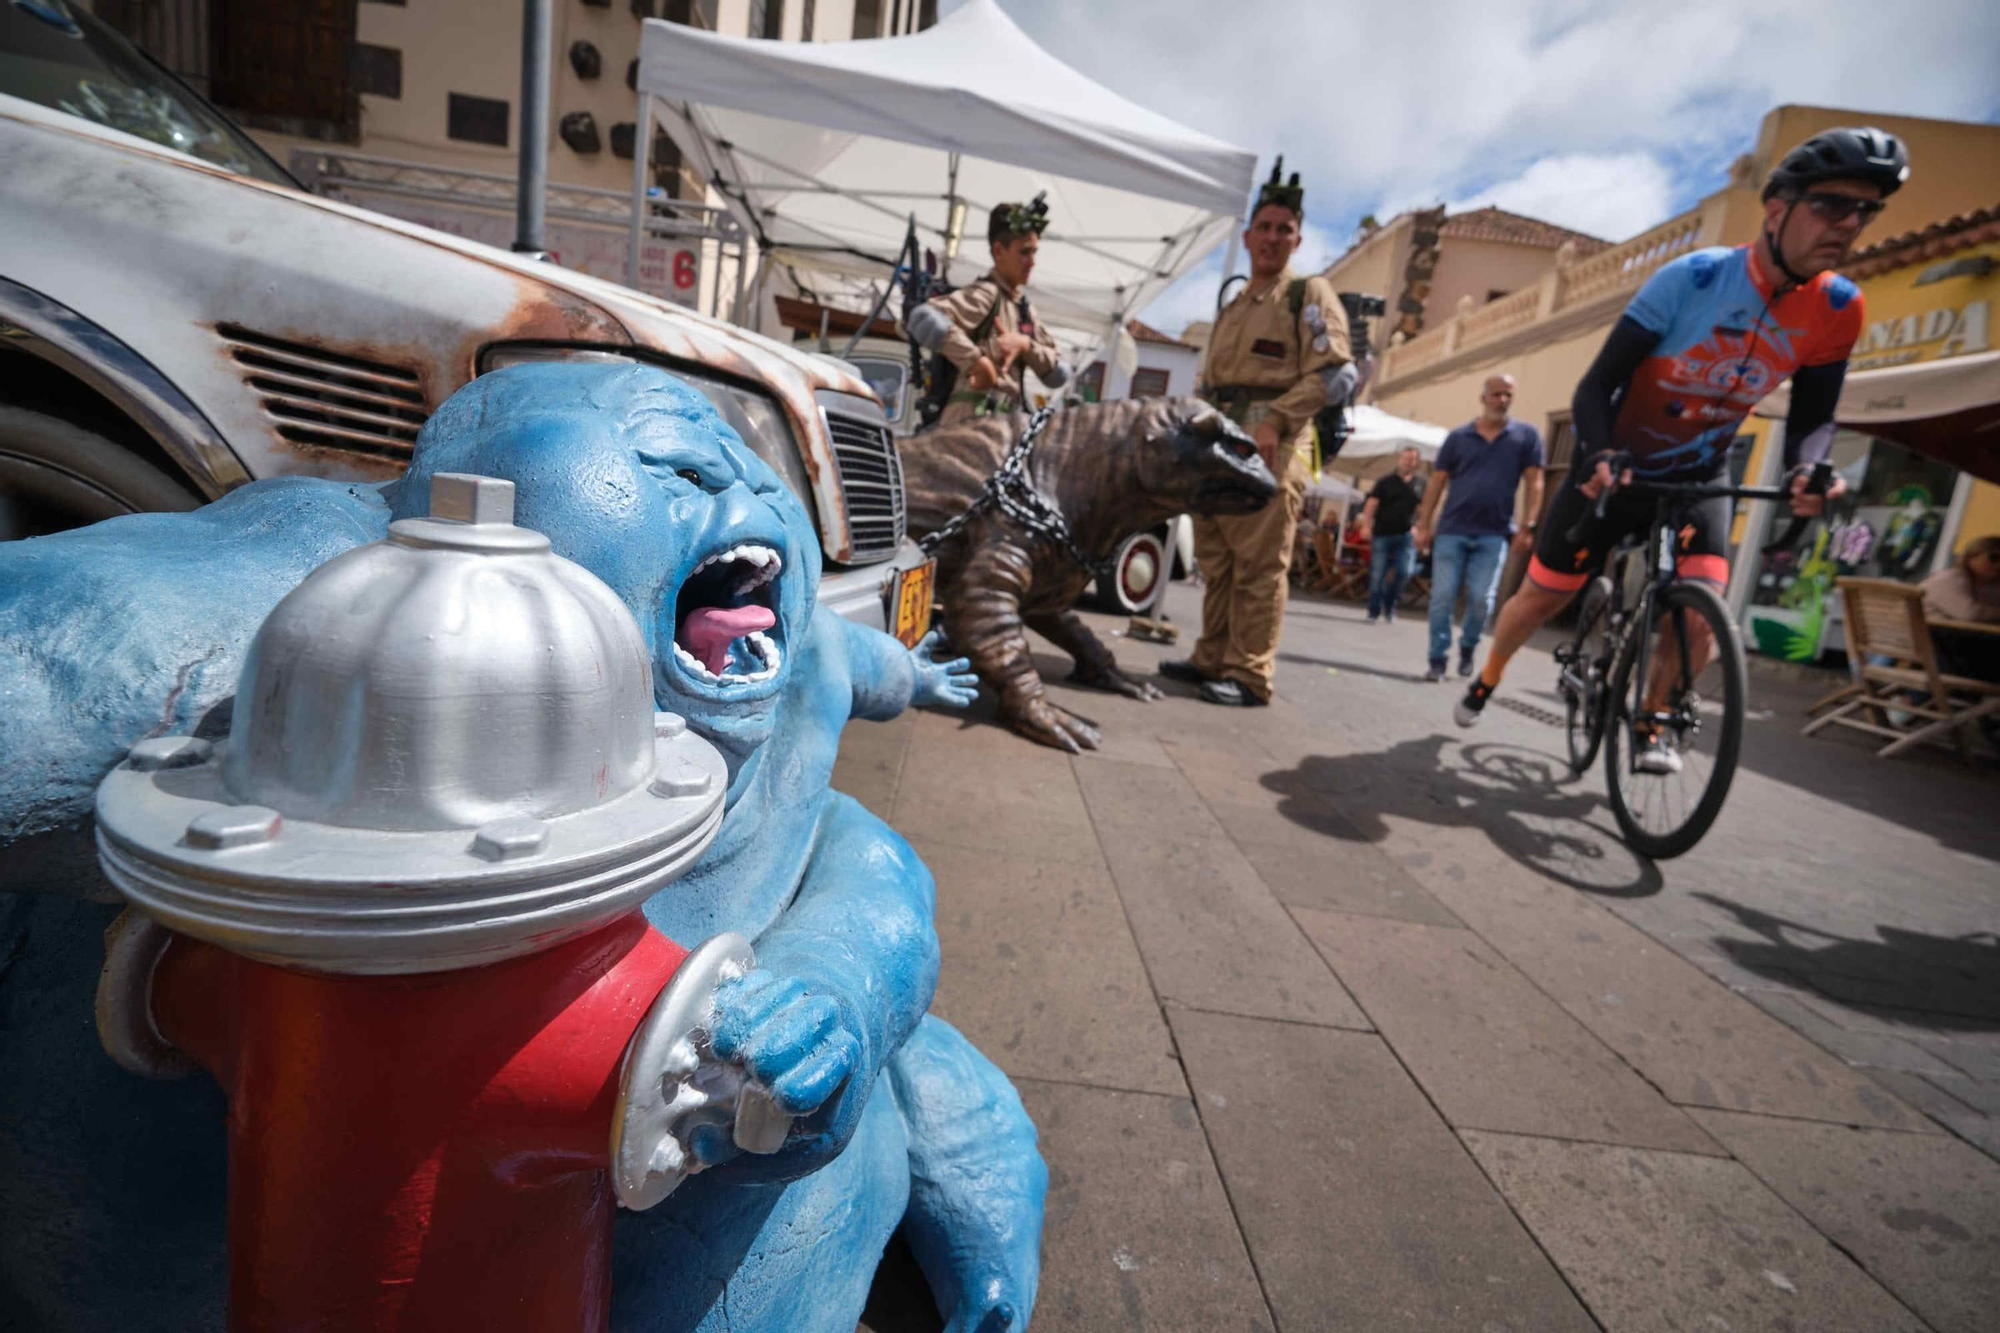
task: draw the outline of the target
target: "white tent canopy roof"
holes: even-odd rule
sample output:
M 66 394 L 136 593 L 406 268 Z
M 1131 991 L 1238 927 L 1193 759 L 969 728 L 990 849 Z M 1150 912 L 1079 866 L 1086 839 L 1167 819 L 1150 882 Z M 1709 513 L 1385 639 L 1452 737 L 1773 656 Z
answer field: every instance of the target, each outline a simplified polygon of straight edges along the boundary
M 1416 447 L 1426 463 L 1434 462 L 1448 432 L 1446 428 L 1397 417 L 1373 405 L 1364 404 L 1351 408 L 1353 431 L 1337 455 L 1325 463 L 1325 472 L 1368 481 L 1393 471 L 1397 454 L 1406 446 Z
M 1048 192 L 1050 221 L 1031 286 L 1042 319 L 1102 338 L 1206 254 L 1236 225 L 1254 182 L 1256 155 L 1200 134 L 1123 99 L 1069 68 L 1030 41 L 992 0 L 970 0 L 934 27 L 910 36 L 836 43 L 788 43 L 727 37 L 655 19 L 643 24 L 638 88 L 669 102 L 659 120 L 693 167 L 717 186 L 764 246 L 791 267 L 881 282 L 902 243 L 907 215 L 916 213 L 920 244 L 942 255 L 952 193 L 968 205 L 963 242 L 950 277 L 961 284 L 986 270 L 985 217 L 992 206 Z

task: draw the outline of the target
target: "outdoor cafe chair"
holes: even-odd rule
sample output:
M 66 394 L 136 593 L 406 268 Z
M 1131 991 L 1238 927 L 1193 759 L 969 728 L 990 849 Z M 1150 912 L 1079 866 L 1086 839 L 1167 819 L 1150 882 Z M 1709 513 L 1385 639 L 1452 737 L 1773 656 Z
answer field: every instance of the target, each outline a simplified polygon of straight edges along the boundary
M 1809 705 L 1808 713 L 1831 709 L 1807 724 L 1802 732 L 1809 735 L 1834 724 L 1889 738 L 1876 757 L 1890 757 L 1921 743 L 1941 744 L 1949 732 L 1967 763 L 1973 758 L 1965 731 L 1980 719 L 2000 712 L 2000 685 L 1942 671 L 1924 610 L 1922 588 L 1888 579 L 1848 577 L 1835 581 L 1842 598 L 1849 658 L 1857 666 L 1855 682 Z

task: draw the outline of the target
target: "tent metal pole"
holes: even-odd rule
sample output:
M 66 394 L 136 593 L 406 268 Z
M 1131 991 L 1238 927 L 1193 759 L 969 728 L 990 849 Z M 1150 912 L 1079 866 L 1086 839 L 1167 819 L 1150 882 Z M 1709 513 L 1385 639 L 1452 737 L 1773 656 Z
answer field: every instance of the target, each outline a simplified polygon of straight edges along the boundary
M 527 0 L 524 6 L 516 236 L 512 248 L 516 252 L 538 257 L 546 253 L 545 216 L 551 86 L 552 0 Z
M 941 257 L 940 280 L 948 284 L 954 247 L 951 241 L 952 222 L 958 205 L 957 183 L 961 156 L 954 150 L 948 157 L 948 182 L 945 219 L 945 232 L 946 240 Z M 912 218 L 911 240 L 914 240 L 914 218 Z M 920 253 L 917 260 L 921 263 Z
M 644 229 L 650 213 L 648 170 L 653 122 L 652 94 L 643 88 L 637 93 L 633 163 L 633 207 L 628 248 L 627 285 L 635 289 L 640 289 L 640 259 Z
M 739 238 L 736 247 L 735 292 L 729 321 L 743 327 L 745 301 L 748 282 L 748 237 Z

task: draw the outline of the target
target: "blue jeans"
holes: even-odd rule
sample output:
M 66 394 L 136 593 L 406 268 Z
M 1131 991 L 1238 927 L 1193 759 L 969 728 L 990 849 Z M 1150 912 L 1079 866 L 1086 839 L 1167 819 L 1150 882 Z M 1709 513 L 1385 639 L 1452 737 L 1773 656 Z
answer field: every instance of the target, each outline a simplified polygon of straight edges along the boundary
M 1373 536 L 1370 549 L 1371 562 L 1367 613 L 1370 619 L 1386 614 L 1392 617 L 1403 585 L 1414 568 L 1415 551 L 1413 533 Z
M 1452 613 L 1462 587 L 1466 591 L 1467 603 L 1460 638 L 1460 655 L 1469 657 L 1476 646 L 1493 605 L 1508 539 L 1499 535 L 1472 536 L 1444 533 L 1434 538 L 1432 582 L 1429 607 L 1429 663 L 1442 668 L 1450 651 Z

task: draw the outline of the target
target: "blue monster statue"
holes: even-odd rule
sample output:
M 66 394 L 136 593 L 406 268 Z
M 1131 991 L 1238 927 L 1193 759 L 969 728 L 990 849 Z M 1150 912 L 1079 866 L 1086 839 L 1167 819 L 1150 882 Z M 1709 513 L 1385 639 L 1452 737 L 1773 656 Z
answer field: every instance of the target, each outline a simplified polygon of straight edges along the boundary
M 664 933 L 688 943 L 728 929 L 754 940 L 760 966 L 720 994 L 714 1049 L 749 1070 L 796 1119 L 786 1146 L 771 1156 L 739 1155 L 724 1134 L 694 1143 L 704 1168 L 658 1209 L 618 1220 L 612 1325 L 619 1330 L 852 1330 L 886 1241 L 901 1224 L 952 1333 L 1025 1328 L 1035 1295 L 1045 1174 L 1028 1121 L 1007 1079 L 954 1029 L 925 1014 L 938 970 L 931 875 L 900 836 L 829 784 L 839 732 L 850 717 L 890 718 L 912 703 L 969 701 L 964 662 L 941 663 L 817 607 L 818 544 L 805 510 L 697 393 L 655 368 L 553 363 L 504 369 L 462 388 L 425 426 L 408 476 L 381 488 L 299 480 L 257 483 L 193 514 L 136 516 L 0 549 L 0 688 L 5 690 L 8 761 L 0 778 L 0 841 L 14 840 L 7 886 L 57 891 L 0 893 L 0 1214 L 0 1325 L 73 1329 L 219 1326 L 223 1295 L 221 1099 L 205 1079 L 156 1084 L 120 1073 L 96 1047 L 89 1014 L 101 931 L 116 908 L 84 899 L 80 840 L 94 784 L 132 742 L 148 735 L 219 731 L 247 641 L 269 608 L 319 562 L 425 510 L 433 472 L 477 472 L 517 483 L 517 519 L 609 584 L 633 609 L 653 653 L 656 699 L 723 751 L 731 774 L 723 829 L 700 863 L 645 908 Z

